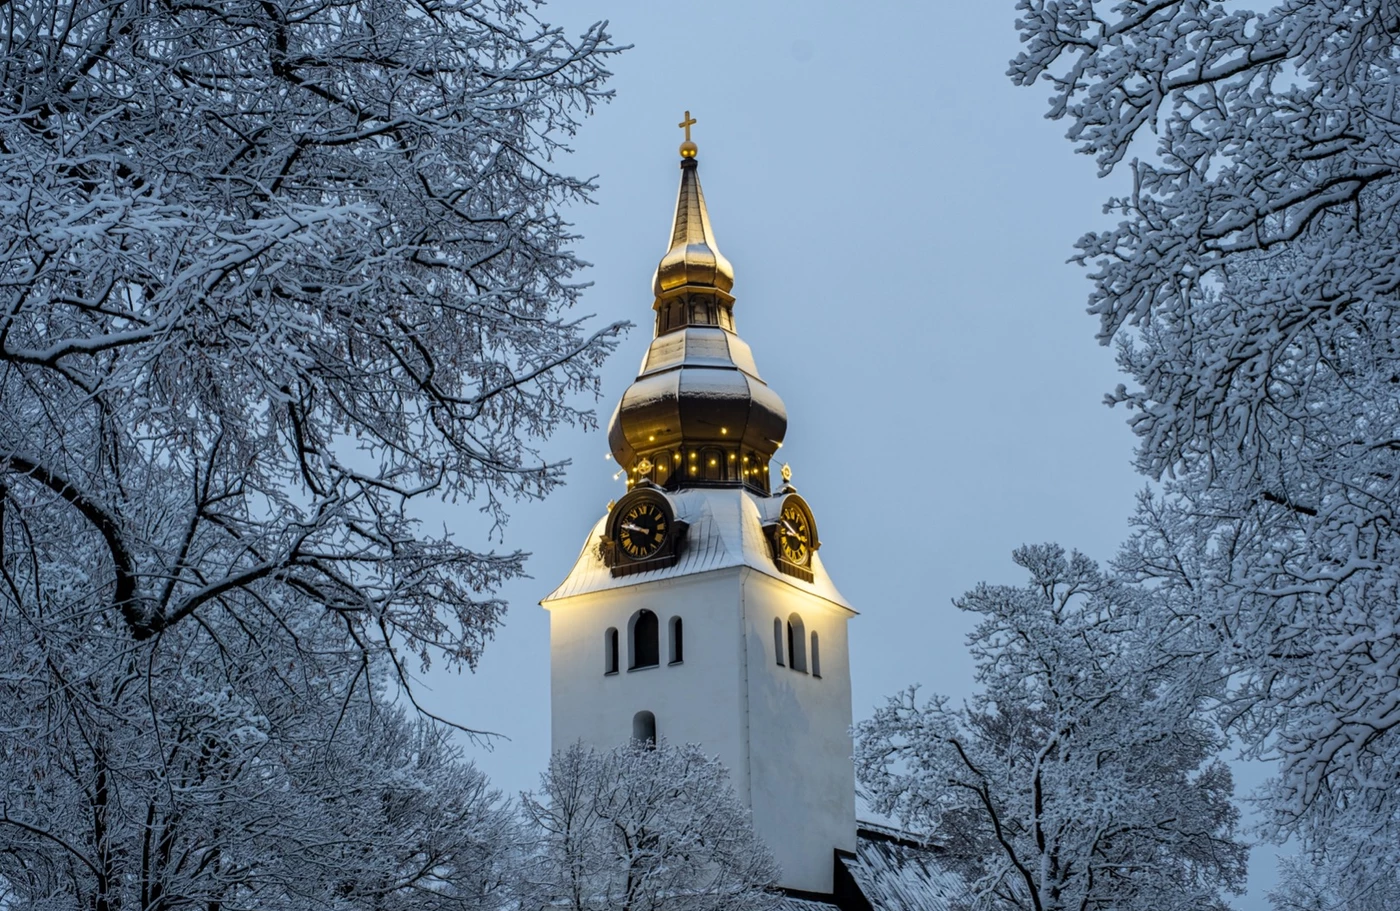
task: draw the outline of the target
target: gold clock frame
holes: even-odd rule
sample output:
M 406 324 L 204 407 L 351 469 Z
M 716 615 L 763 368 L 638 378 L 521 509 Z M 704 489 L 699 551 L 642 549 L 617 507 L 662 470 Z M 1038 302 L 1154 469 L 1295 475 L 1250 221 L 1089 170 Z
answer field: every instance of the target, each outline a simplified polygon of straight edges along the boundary
M 612 506 L 600 543 L 600 555 L 615 578 L 676 565 L 683 551 L 688 524 L 677 519 L 670 500 L 660 489 L 650 485 L 636 487 Z M 665 518 L 667 529 L 665 539 L 656 551 L 641 558 L 632 558 L 620 544 L 619 530 L 624 516 L 635 506 L 642 502 L 648 502 L 657 506 Z
M 810 583 L 814 581 L 813 559 L 820 546 L 820 542 L 816 521 L 810 507 L 804 499 L 795 493 L 784 494 L 776 512 L 779 517 L 789 505 L 794 505 L 804 514 L 811 539 L 807 546 L 809 554 L 805 563 L 793 562 L 786 557 L 783 551 L 781 540 L 783 530 L 780 519 L 776 519 L 763 527 L 768 539 L 772 558 L 779 571 Z

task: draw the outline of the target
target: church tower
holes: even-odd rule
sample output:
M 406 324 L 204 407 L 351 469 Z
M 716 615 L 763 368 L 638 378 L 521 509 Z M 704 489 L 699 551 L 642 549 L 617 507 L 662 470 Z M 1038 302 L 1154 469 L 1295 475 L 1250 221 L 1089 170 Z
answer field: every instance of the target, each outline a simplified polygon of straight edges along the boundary
M 815 514 L 782 474 L 783 485 L 774 491 L 768 468 L 786 433 L 784 402 L 760 377 L 750 347 L 735 333 L 732 267 L 716 245 L 700 183 L 688 112 L 671 242 L 653 277 L 654 336 L 635 381 L 624 394 L 611 420 L 608 442 L 629 489 L 592 528 L 572 571 L 541 604 L 550 612 L 553 749 L 565 749 L 576 741 L 606 749 L 632 738 L 698 743 L 728 766 L 735 790 L 751 809 L 755 828 L 782 866 L 781 886 L 806 892 L 832 894 L 834 851 L 856 849 L 847 622 L 855 614 L 823 569 Z

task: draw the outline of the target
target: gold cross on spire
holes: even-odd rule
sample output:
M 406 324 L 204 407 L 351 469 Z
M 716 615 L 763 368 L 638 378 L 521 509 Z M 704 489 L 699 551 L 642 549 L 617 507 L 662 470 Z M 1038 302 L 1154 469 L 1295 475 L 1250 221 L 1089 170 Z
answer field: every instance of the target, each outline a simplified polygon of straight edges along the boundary
M 690 127 L 697 122 L 687 109 L 683 121 L 677 125 L 685 130 L 685 140 L 680 147 L 680 153 L 682 158 L 689 159 L 695 158 L 697 151 L 697 146 L 691 140 Z

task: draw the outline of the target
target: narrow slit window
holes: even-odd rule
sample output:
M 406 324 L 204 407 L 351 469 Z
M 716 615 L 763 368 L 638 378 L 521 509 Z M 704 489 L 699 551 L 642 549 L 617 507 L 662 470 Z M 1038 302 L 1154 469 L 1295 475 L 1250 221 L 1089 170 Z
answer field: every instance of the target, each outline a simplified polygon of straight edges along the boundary
M 684 657 L 683 624 L 681 616 L 671 617 L 670 624 L 670 665 L 683 663 Z
M 658 666 L 659 662 L 659 622 L 656 614 L 649 610 L 644 609 L 637 612 L 633 617 L 630 624 L 630 657 L 629 670 Z
M 821 674 L 819 643 L 818 633 L 814 631 L 810 635 L 811 640 L 810 647 L 810 669 L 813 677 L 820 678 Z
M 781 619 L 775 618 L 773 622 L 773 627 L 774 649 L 777 666 L 784 667 L 783 625 Z
M 619 636 L 617 628 L 609 628 L 605 634 L 605 675 L 618 673 L 619 667 Z
M 798 614 L 794 613 L 788 618 L 787 630 L 788 666 L 797 671 L 806 672 L 807 668 L 806 653 L 806 637 L 803 621 Z

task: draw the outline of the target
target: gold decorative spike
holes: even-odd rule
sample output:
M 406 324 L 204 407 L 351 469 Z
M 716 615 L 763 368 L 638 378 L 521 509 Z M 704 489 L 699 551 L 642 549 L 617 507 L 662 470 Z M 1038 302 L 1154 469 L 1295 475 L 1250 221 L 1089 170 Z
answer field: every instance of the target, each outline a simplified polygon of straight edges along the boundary
M 681 163 L 681 177 L 676 206 L 670 247 L 658 266 L 653 283 L 653 291 L 658 296 L 691 285 L 697 290 L 717 290 L 726 294 L 734 287 L 733 267 L 720 252 L 715 241 L 698 175 L 698 163 L 694 157 L 685 157 Z
M 792 477 L 792 471 L 790 466 L 788 463 L 784 463 L 781 467 L 781 476 L 783 481 L 786 482 L 790 481 Z
M 680 153 L 683 158 L 692 159 L 696 157 L 698 147 L 691 140 L 690 127 L 698 121 L 691 117 L 690 111 L 686 110 L 684 120 L 677 126 L 685 130 L 685 139 L 680 148 Z

